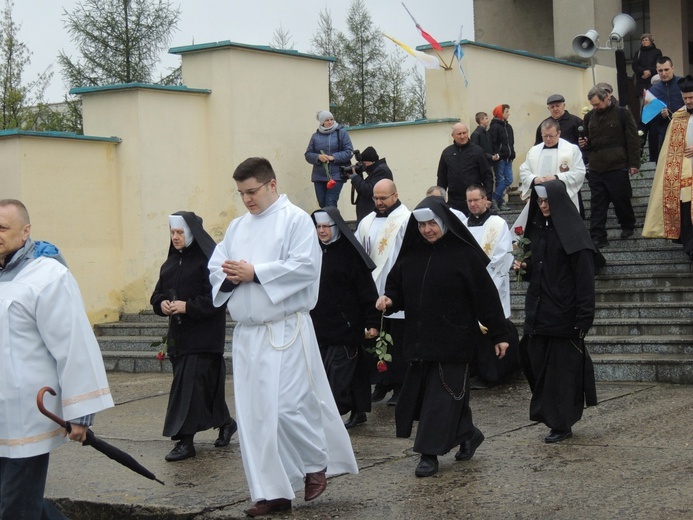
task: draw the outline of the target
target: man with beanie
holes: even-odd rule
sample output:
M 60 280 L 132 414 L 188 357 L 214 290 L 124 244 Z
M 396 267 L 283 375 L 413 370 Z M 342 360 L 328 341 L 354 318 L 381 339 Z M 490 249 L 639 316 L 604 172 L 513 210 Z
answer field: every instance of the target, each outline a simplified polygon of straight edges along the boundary
M 360 160 L 363 164 L 367 175 L 365 178 L 353 168 L 347 175 L 352 184 L 352 202 L 356 207 L 357 223 L 376 208 L 373 199 L 373 188 L 377 182 L 383 179 L 388 179 L 393 180 L 393 175 L 384 157 L 380 159 L 377 152 L 371 145 L 363 150 L 360 156 Z
M 693 117 L 693 76 L 688 75 L 677 82 L 681 91 L 684 106 L 674 113 L 662 145 L 661 153 L 666 160 L 658 161 L 649 201 L 642 236 L 649 238 L 667 238 L 682 244 L 686 254 L 693 262 L 693 214 L 691 208 L 691 193 L 693 182 L 693 170 L 692 166 L 693 152 Z
M 508 122 L 510 106 L 506 104 L 502 104 L 495 107 L 493 111 L 494 116 L 489 129 L 493 151 L 499 155 L 500 159 L 495 166 L 496 187 L 493 193 L 493 201 L 499 210 L 503 211 L 508 209 L 504 199 L 506 189 L 511 185 L 513 181 L 512 162 L 515 157 L 513 128 Z
M 466 202 L 466 189 L 473 184 L 481 184 L 489 193 L 493 188 L 493 176 L 483 148 L 471 142 L 467 125 L 463 123 L 457 123 L 452 128 L 453 144 L 445 148 L 441 155 L 437 172 L 437 185 L 448 190 L 448 202 L 451 207 L 468 215 L 469 211 Z

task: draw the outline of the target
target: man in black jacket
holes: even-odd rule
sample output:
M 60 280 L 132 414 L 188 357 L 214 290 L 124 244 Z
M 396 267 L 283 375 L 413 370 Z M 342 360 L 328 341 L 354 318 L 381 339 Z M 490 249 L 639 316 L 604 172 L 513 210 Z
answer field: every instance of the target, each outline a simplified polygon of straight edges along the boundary
M 499 155 L 493 152 L 490 136 L 488 132 L 488 128 L 490 124 L 490 120 L 486 112 L 478 112 L 475 117 L 478 126 L 472 133 L 470 139 L 471 142 L 480 146 L 483 148 L 488 162 L 491 165 L 500 159 Z
M 583 120 L 579 117 L 568 112 L 565 108 L 565 98 L 559 94 L 555 94 L 548 97 L 547 102 L 547 107 L 550 113 L 550 117 L 545 119 L 544 121 L 551 118 L 558 122 L 560 127 L 561 138 L 573 144 L 578 145 L 578 141 L 580 134 L 579 127 L 583 126 Z M 541 134 L 541 122 L 536 131 L 535 146 L 543 142 Z
M 454 143 L 443 150 L 440 159 L 437 172 L 437 185 L 448 189 L 448 203 L 452 208 L 462 211 L 465 215 L 469 215 L 469 210 L 466 203 L 466 189 L 473 184 L 481 184 L 489 193 L 493 188 L 493 176 L 483 149 L 470 141 L 468 125 L 461 123 L 456 123 L 451 130 Z
M 364 178 L 361 174 L 357 173 L 353 169 L 348 173 L 348 177 L 351 181 L 352 185 L 352 202 L 356 207 L 357 223 L 361 221 L 365 216 L 375 210 L 375 204 L 373 200 L 373 188 L 377 182 L 383 179 L 388 179 L 393 180 L 393 175 L 387 163 L 385 158 L 379 158 L 378 153 L 373 147 L 369 146 L 360 155 L 360 160 L 365 168 L 366 177 Z M 354 192 L 356 195 L 354 199 Z
M 585 138 L 579 139 L 579 146 L 588 153 L 589 161 L 588 169 L 589 173 L 588 180 L 591 192 L 590 234 L 596 246 L 600 248 L 609 245 L 605 228 L 609 204 L 613 203 L 618 222 L 621 228 L 621 239 L 633 236 L 636 221 L 631 201 L 632 192 L 629 175 L 637 174 L 640 166 L 640 143 L 634 118 L 629 110 L 619 107 L 606 90 L 597 85 L 588 91 L 588 99 L 594 110 L 586 114 L 584 120 Z

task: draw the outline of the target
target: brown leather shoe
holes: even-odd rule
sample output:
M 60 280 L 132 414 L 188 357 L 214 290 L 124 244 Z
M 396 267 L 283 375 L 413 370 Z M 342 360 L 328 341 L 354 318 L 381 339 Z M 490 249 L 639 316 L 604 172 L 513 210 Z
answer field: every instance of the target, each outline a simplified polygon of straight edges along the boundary
M 311 473 L 306 474 L 305 481 L 305 501 L 310 501 L 315 499 L 323 493 L 327 485 L 326 474 L 326 469 L 319 472 Z
M 257 502 L 250 508 L 244 511 L 249 517 L 264 516 L 276 511 L 280 511 L 291 510 L 292 504 L 291 500 L 283 498 L 269 500 L 261 500 Z

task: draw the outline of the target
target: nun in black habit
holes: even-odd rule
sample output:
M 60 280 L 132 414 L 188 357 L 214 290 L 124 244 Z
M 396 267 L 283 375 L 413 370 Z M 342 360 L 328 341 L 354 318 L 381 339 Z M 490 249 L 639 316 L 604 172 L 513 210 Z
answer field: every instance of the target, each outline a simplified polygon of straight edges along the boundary
M 387 279 L 385 294 L 378 299 L 377 307 L 388 312 L 405 311 L 405 350 L 412 356 L 396 411 L 396 432 L 398 437 L 410 437 L 414 419 L 419 421 L 413 450 L 422 454 L 415 473 L 419 477 L 433 476 L 438 470 L 437 456 L 446 454 L 457 445 L 461 446 L 455 456 L 456 460 L 469 460 L 484 439 L 482 432 L 474 426 L 469 401 L 469 367 L 479 347 L 494 348 L 497 356 L 502 357 L 508 347 L 509 335 L 503 310 L 496 288 L 486 269 L 488 259 L 473 237 L 440 197 L 428 197 L 417 206 L 409 220 L 401 251 Z M 492 346 L 483 340 L 480 324 L 484 325 Z
M 371 273 L 375 265 L 349 228 L 336 207 L 327 206 L 312 214 L 323 254 L 318 301 L 314 309 L 310 312 L 329 383 L 340 414 L 352 413 L 344 425 L 350 429 L 367 421 L 366 413 L 371 411 L 371 393 L 369 367 L 370 356 L 363 347 L 365 337 L 377 337 L 381 314 L 375 307 L 378 294 Z
M 224 307 L 215 307 L 212 302 L 207 262 L 217 244 L 202 226 L 202 219 L 194 213 L 182 211 L 169 216 L 171 240 L 167 259 L 161 267 L 160 276 L 150 300 L 154 312 L 161 316 L 168 316 L 167 353 L 173 367 L 173 377 L 163 431 L 163 435 L 179 441 L 165 457 L 166 461 L 180 461 L 196 455 L 193 439 L 196 433 L 213 427 L 220 429 L 215 447 L 227 446 L 238 425 L 230 415 L 225 399 L 225 382 L 226 372 L 224 358 L 226 311 Z
M 529 419 L 543 423 L 552 430 L 544 440 L 548 443 L 560 442 L 572 436 L 572 427 L 582 416 L 585 403 L 589 406 L 597 404 L 593 365 L 583 339 L 592 325 L 595 311 L 595 247 L 583 222 L 560 179 L 533 186 L 525 235 L 530 241 L 531 256 L 522 264 L 526 272 L 523 276 L 529 283 L 525 304 L 524 336 L 521 343 L 521 362 L 532 392 Z M 519 268 L 517 260 L 514 267 Z

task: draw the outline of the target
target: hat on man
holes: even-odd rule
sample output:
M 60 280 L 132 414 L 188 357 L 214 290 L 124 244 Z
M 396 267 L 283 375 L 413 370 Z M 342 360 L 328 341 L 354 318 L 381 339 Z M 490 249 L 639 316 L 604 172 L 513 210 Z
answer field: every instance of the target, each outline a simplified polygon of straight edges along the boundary
M 546 103 L 548 105 L 555 103 L 564 103 L 565 101 L 564 97 L 562 95 L 558 94 L 554 94 L 554 95 L 549 96 Z
M 369 146 L 361 153 L 361 157 L 362 161 L 376 162 L 380 159 L 376 151 L 373 147 Z
M 693 78 L 690 74 L 682 78 L 677 81 L 681 92 L 684 93 L 688 93 L 693 92 Z

